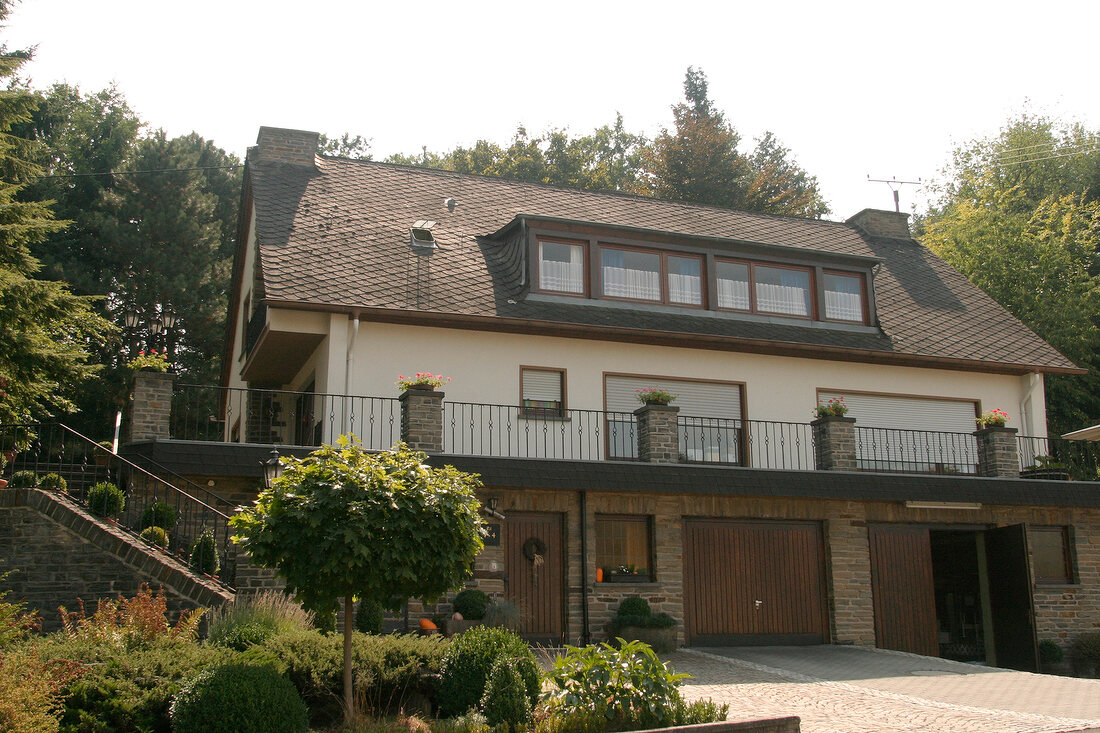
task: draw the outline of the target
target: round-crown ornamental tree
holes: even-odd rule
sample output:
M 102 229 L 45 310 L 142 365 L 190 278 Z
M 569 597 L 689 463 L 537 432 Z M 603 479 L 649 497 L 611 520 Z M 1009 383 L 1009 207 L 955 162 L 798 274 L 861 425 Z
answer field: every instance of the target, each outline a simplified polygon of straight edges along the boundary
M 426 455 L 399 443 L 392 450 L 372 455 L 354 442 L 354 437 L 342 436 L 335 445 L 324 445 L 304 459 L 282 458 L 286 468 L 269 489 L 262 490 L 253 507 L 240 512 L 230 521 L 237 532 L 235 538 L 259 565 L 276 568 L 304 606 L 317 612 L 334 611 L 339 598 L 344 602 L 344 703 L 349 715 L 354 712 L 351 677 L 351 635 L 354 621 L 353 596 L 395 610 L 409 598 L 420 598 L 430 603 L 469 577 L 474 559 L 483 547 L 483 530 L 475 491 L 480 479 L 451 467 L 435 468 L 425 464 Z

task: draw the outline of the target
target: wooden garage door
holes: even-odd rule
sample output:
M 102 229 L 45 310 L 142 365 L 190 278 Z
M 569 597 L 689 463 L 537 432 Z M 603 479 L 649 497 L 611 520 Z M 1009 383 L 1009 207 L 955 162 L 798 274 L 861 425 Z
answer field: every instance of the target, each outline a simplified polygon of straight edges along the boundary
M 689 519 L 684 523 L 685 632 L 690 645 L 807 644 L 824 643 L 827 637 L 827 618 L 821 525 L 813 522 L 745 521 L 708 519 Z
M 868 528 L 876 643 L 876 647 L 939 657 L 932 560 L 929 531 L 928 527 L 908 525 L 870 524 Z

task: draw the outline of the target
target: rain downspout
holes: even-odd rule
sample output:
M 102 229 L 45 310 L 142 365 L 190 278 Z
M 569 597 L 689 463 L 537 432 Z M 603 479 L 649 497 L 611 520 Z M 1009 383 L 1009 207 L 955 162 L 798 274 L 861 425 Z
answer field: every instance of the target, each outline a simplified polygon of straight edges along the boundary
M 351 381 L 354 369 L 354 355 L 360 322 L 360 312 L 356 310 L 352 313 L 351 330 L 351 334 L 348 343 L 346 358 L 346 369 L 344 395 L 347 396 L 351 395 Z
M 580 519 L 579 523 L 580 529 L 581 578 L 582 610 L 582 645 L 587 645 L 591 643 L 588 595 L 588 577 L 587 573 L 588 563 L 586 518 L 587 514 L 586 497 L 586 491 L 579 491 Z
M 1029 381 L 1029 385 L 1020 402 L 1021 430 L 1022 433 L 1024 428 L 1023 421 L 1023 416 L 1027 415 L 1031 424 L 1027 425 L 1028 434 L 1035 435 L 1034 417 L 1034 413 L 1027 410 L 1026 407 L 1030 402 L 1035 391 L 1041 382 L 1038 372 L 1033 372 L 1028 375 Z

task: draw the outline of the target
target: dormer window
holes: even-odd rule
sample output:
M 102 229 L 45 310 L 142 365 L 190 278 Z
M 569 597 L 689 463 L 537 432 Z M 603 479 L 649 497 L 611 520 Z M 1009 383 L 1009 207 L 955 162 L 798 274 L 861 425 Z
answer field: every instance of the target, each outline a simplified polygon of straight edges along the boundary
M 539 289 L 546 292 L 580 295 L 585 294 L 585 244 L 560 240 L 538 240 L 538 275 Z
M 860 275 L 842 273 L 826 271 L 823 275 L 824 291 L 824 315 L 827 320 L 834 320 L 861 323 L 866 321 L 864 290 L 864 278 Z
M 699 307 L 703 305 L 703 261 L 701 256 L 678 254 L 605 245 L 600 245 L 601 279 L 601 292 L 604 297 L 610 298 Z

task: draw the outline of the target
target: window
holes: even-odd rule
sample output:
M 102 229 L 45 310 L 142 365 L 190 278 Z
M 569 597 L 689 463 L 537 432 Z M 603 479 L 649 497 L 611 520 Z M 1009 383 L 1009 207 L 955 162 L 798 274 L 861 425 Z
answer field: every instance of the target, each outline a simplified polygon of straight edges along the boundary
M 717 269 L 718 307 L 722 308 L 747 311 L 751 309 L 749 278 L 749 265 L 745 263 L 722 261 L 717 261 Z
M 597 515 L 595 525 L 597 566 L 602 573 L 603 582 L 648 582 L 653 580 L 652 525 L 650 517 L 627 515 Z
M 824 282 L 824 310 L 826 319 L 864 323 L 865 321 L 863 302 L 863 276 L 836 273 L 826 271 L 823 278 Z
M 1029 532 L 1034 568 L 1035 584 L 1069 584 L 1074 583 L 1070 557 L 1068 527 L 1031 527 Z
M 539 240 L 538 245 L 539 289 L 544 291 L 583 295 L 585 291 L 584 262 L 584 245 L 557 241 Z
M 657 253 L 621 249 L 601 248 L 602 295 L 610 297 L 639 300 L 661 301 L 660 268 L 661 255 Z
M 756 308 L 759 312 L 808 317 L 812 315 L 810 271 L 801 269 L 757 265 L 753 267 L 755 284 Z
M 667 259 L 669 303 L 701 306 L 703 302 L 702 295 L 702 263 L 700 258 L 693 257 L 669 255 Z
M 564 417 L 564 370 L 521 367 L 521 416 L 532 418 L 557 418 Z

